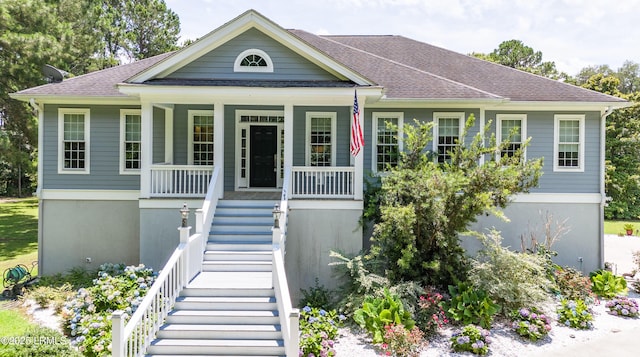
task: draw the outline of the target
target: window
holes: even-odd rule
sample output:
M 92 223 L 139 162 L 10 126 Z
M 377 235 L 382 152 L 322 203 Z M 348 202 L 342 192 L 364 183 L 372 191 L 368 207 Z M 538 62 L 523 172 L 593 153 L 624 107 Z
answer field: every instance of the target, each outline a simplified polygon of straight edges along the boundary
M 248 49 L 239 54 L 236 59 L 234 63 L 234 72 L 274 72 L 273 62 L 267 53 L 261 50 L 257 49 Z
M 209 110 L 188 110 L 189 126 L 189 165 L 201 165 L 214 166 L 214 120 L 213 111 Z
M 336 113 L 317 113 L 309 112 L 306 119 L 307 137 L 306 161 L 308 166 L 335 166 L 335 150 Z
M 584 115 L 555 115 L 554 140 L 554 171 L 563 171 L 584 172 Z
M 437 152 L 437 161 L 440 163 L 449 162 L 451 159 L 450 152 L 458 145 L 463 127 L 464 113 L 434 113 L 435 127 L 436 134 L 433 136 L 438 139 L 434 141 L 434 151 Z
M 59 139 L 58 162 L 58 173 L 63 174 L 90 174 L 89 157 L 89 109 L 64 108 L 60 108 L 58 112 L 58 135 Z
M 521 148 L 526 138 L 526 114 L 499 114 L 496 116 L 497 120 L 497 130 L 496 134 L 499 144 L 508 140 L 510 141 L 508 147 L 502 150 L 500 154 L 501 157 L 512 157 L 517 150 Z
M 402 139 L 403 113 L 377 113 L 373 112 L 373 133 L 372 137 L 375 138 L 375 144 L 373 148 L 372 163 L 372 168 L 374 172 L 383 172 L 387 170 L 389 166 L 393 167 L 397 166 L 399 158 L 399 154 L 402 149 Z M 396 127 L 393 129 L 387 126 L 388 122 Z
M 141 114 L 140 110 L 121 110 L 120 115 L 120 174 L 139 174 L 141 166 Z

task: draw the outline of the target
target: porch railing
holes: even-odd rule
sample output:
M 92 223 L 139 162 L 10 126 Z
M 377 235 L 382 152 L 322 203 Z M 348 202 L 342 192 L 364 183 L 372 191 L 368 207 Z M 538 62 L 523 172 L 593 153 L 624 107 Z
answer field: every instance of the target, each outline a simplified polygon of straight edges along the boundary
M 213 174 L 213 169 L 209 166 L 185 165 L 175 165 L 161 164 L 151 166 L 151 172 L 150 197 L 203 197 L 207 194 L 207 190 Z
M 202 208 L 196 212 L 196 233 L 190 236 L 190 227 L 180 227 L 180 243 L 161 271 L 156 280 L 137 309 L 125 325 L 126 314 L 122 311 L 115 311 L 112 316 L 112 353 L 114 357 L 144 356 L 147 348 L 153 340 L 175 302 L 181 290 L 187 286 L 188 282 L 201 271 L 205 243 L 208 238 L 209 227 L 214 216 L 218 198 L 222 196 L 222 177 L 220 177 L 220 170 L 217 166 L 212 172 L 211 180 L 208 184 L 207 194 Z
M 288 208 L 288 187 L 290 186 L 291 170 L 285 169 L 281 199 L 279 205 L 279 209 L 281 213 L 276 226 L 275 223 L 272 231 L 273 255 L 273 285 L 276 297 L 285 348 L 286 357 L 297 357 L 299 354 L 299 319 L 300 315 L 299 310 L 292 307 L 284 263 L 286 240 L 287 234 Z
M 304 167 L 298 166 L 292 168 L 291 198 L 329 198 L 350 199 L 354 199 L 354 189 L 355 167 Z

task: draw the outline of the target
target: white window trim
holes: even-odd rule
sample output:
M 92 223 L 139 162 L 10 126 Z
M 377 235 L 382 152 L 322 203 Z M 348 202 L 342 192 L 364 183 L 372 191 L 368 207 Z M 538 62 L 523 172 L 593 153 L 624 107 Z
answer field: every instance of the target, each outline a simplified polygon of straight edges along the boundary
M 193 142 L 194 130 L 193 126 L 194 122 L 194 116 L 214 116 L 214 141 L 215 139 L 215 118 L 213 110 L 188 110 L 188 165 L 194 165 L 193 155 L 194 153 L 193 147 L 194 141 Z M 215 148 L 215 141 L 214 146 Z
M 137 109 L 120 109 L 120 149 L 119 153 L 120 159 L 119 158 L 120 175 L 139 175 L 141 170 L 139 169 L 127 169 L 126 166 L 125 150 L 126 130 L 126 115 L 141 115 L 141 110 Z
M 305 160 L 306 166 L 311 166 L 311 152 L 310 148 L 311 142 L 311 122 L 312 118 L 317 117 L 331 117 L 331 166 L 336 166 L 336 132 L 337 112 L 307 112 L 306 116 Z
M 270 73 L 274 72 L 274 66 L 272 61 L 269 55 L 265 52 L 259 49 L 252 48 L 254 49 L 248 49 L 239 54 L 236 58 L 234 64 L 234 72 L 257 72 Z M 267 65 L 266 67 L 250 66 L 241 66 L 242 60 L 250 55 L 257 55 L 263 58 Z
M 502 120 L 521 120 L 521 143 L 523 143 L 528 139 L 527 132 L 527 114 L 496 114 L 496 137 L 498 147 L 502 142 Z M 526 160 L 526 148 L 524 148 L 523 155 L 523 159 Z M 496 160 L 500 159 L 501 152 L 496 153 Z
M 90 174 L 90 109 L 86 108 L 59 108 L 58 111 L 58 174 Z M 85 169 L 70 169 L 64 168 L 64 114 L 80 114 L 84 115 L 85 122 L 84 123 L 85 158 Z
M 371 151 L 372 155 L 372 167 L 371 165 L 372 172 L 382 174 L 386 171 L 381 171 L 377 170 L 377 148 L 378 122 L 380 118 L 397 118 L 398 122 L 398 149 L 401 153 L 403 149 L 403 132 L 404 112 L 372 112 L 372 147 Z
M 465 116 L 465 112 L 433 112 L 433 123 L 434 121 L 433 130 L 433 151 L 435 155 L 437 162 L 438 150 L 438 137 L 439 118 L 459 118 L 459 131 L 458 136 L 461 141 L 465 123 L 464 120 Z
M 553 172 L 584 172 L 585 168 L 584 160 L 585 158 L 585 115 L 573 114 L 556 114 L 554 117 L 554 153 Z M 562 120 L 577 120 L 579 123 L 579 141 L 578 146 L 579 162 L 578 167 L 562 167 L 558 165 L 559 147 L 559 122 Z

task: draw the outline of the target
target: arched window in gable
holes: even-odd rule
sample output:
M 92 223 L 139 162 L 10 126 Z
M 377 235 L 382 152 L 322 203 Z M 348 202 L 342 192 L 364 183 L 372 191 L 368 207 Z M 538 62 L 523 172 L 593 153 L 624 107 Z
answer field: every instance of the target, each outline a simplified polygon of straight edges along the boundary
M 234 65 L 234 72 L 273 72 L 273 63 L 271 59 L 267 53 L 261 50 L 257 49 L 248 49 L 239 54 L 236 59 Z

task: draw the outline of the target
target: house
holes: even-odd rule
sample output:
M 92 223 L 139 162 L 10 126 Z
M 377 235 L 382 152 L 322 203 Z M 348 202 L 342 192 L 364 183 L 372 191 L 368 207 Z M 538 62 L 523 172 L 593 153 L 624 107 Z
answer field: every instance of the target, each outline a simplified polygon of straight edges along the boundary
M 194 224 L 194 210 L 202 206 L 215 167 L 219 184 L 212 193 L 225 204 L 261 205 L 268 215 L 284 191 L 290 210 L 288 214 L 286 268 L 292 296 L 319 277 L 326 286 L 333 287 L 328 254 L 331 248 L 356 254 L 366 240 L 359 222 L 363 209 L 363 180 L 370 174 L 381 174 L 388 163 L 393 165 L 403 142 L 394 140 L 413 119 L 435 122 L 433 149 L 445 159 L 446 148 L 458 140 L 465 119 L 472 113 L 477 119 L 474 133 L 487 126 L 499 138 L 516 128 L 516 146 L 527 137 L 533 138 L 526 152 L 527 158 L 545 157 L 541 183 L 529 194 L 516 196 L 506 212 L 511 224 L 484 217 L 477 225 L 478 229 L 496 226 L 505 235 L 505 243 L 519 248 L 521 235 L 541 222 L 540 212 L 550 212 L 556 220 L 566 219 L 571 231 L 553 247 L 560 252 L 558 263 L 576 266 L 586 273 L 603 266 L 604 132 L 606 117 L 614 109 L 628 106 L 624 100 L 477 59 L 400 36 L 320 36 L 301 30 L 287 30 L 251 9 L 181 50 L 14 93 L 11 97 L 32 103 L 39 117 L 38 196 L 40 200 L 39 253 L 40 272 L 48 275 L 78 266 L 95 267 L 104 262 L 142 263 L 160 270 L 178 243 L 179 210 L 185 202 L 190 209 L 189 224 Z M 356 89 L 365 146 L 356 157 L 350 155 L 351 121 Z M 234 223 L 248 231 L 258 225 L 271 225 L 272 219 L 247 216 Z M 221 219 L 213 222 L 212 233 L 219 225 L 221 236 L 231 223 Z M 387 130 L 385 122 L 398 124 L 398 132 Z

